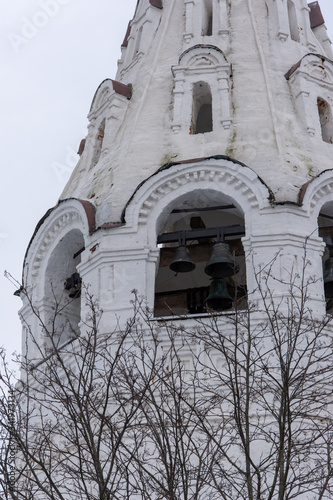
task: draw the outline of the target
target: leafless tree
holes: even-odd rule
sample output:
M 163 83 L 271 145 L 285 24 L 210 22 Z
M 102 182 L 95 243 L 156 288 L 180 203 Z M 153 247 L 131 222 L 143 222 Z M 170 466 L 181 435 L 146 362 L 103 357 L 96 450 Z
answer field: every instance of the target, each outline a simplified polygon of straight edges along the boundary
M 257 276 L 259 302 L 245 310 L 219 314 L 208 314 L 198 319 L 184 317 L 173 321 L 157 321 L 145 307 L 143 301 L 135 295 L 132 317 L 123 328 L 119 325 L 107 334 L 100 332 L 101 312 L 93 296 L 85 288 L 85 299 L 89 305 L 90 315 L 80 333 L 60 348 L 53 338 L 60 338 L 39 319 L 51 343 L 50 352 L 40 351 L 40 362 L 28 366 L 21 360 L 23 377 L 17 382 L 10 372 L 2 352 L 0 420 L 2 441 L 0 471 L 1 495 L 3 499 L 98 499 L 239 500 L 289 500 L 294 498 L 317 500 L 333 498 L 332 469 L 333 424 L 332 405 L 333 348 L 329 317 L 320 321 L 314 318 L 308 306 L 310 283 L 291 273 L 285 298 L 277 302 L 272 291 L 272 266 Z M 13 449 L 15 453 L 15 482 L 11 468 Z M 13 418 L 12 393 L 15 395 L 15 424 Z

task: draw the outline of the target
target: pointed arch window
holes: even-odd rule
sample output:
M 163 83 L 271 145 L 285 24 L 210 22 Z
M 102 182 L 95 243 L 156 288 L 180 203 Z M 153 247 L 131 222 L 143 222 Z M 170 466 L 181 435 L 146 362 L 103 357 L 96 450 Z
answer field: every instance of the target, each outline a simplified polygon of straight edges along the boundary
M 205 36 L 211 36 L 213 32 L 213 9 L 212 0 L 203 0 L 203 7 L 202 28 L 202 35 Z
M 320 96 L 317 100 L 317 103 L 322 135 L 323 141 L 329 143 L 333 144 L 333 125 L 332 112 L 331 107 L 328 102 L 321 98 Z
M 191 134 L 197 134 L 209 132 L 213 131 L 212 106 L 212 96 L 210 87 L 208 83 L 202 81 L 196 82 L 193 86 L 193 98 L 192 113 Z
M 288 8 L 289 27 L 290 31 L 290 35 L 291 39 L 297 42 L 300 42 L 300 38 L 297 19 L 296 9 L 294 4 L 292 0 L 288 0 L 287 4 Z

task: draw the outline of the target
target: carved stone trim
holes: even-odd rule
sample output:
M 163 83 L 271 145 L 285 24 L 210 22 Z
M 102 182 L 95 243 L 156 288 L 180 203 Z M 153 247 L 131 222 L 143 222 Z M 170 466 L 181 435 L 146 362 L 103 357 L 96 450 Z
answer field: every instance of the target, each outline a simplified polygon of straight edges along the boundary
M 64 228 L 68 227 L 68 231 L 75 229 L 80 230 L 85 238 L 86 234 L 91 234 L 95 229 L 95 208 L 89 201 L 75 199 L 61 200 L 58 205 L 53 209 L 49 210 L 39 223 L 33 236 L 26 253 L 24 264 L 24 274 L 29 273 L 34 279 L 38 274 L 39 270 L 46 256 L 54 242 L 59 240 L 63 235 Z
M 218 165 L 196 165 L 189 168 L 184 166 L 184 172 L 177 172 L 171 179 L 170 176 L 159 184 L 151 191 L 147 195 L 140 203 L 139 214 L 139 223 L 142 224 L 146 223 L 147 218 L 157 203 L 166 195 L 182 186 L 191 184 L 195 190 L 199 183 L 206 182 L 212 183 L 212 188 L 219 190 L 228 195 L 229 193 L 228 189 L 232 186 L 234 190 L 239 192 L 239 198 L 246 198 L 247 203 L 253 208 L 259 208 L 259 202 L 257 196 L 251 186 L 255 180 L 246 177 L 245 175 L 240 175 L 240 171 L 233 164 L 233 168 L 225 169 Z M 269 194 L 267 190 L 267 199 Z
M 331 169 L 323 172 L 313 179 L 307 183 L 301 188 L 299 196 L 299 203 L 303 205 L 304 209 L 307 210 L 309 209 L 316 218 L 318 215 L 320 210 L 324 204 L 330 201 L 333 203 L 333 169 Z
M 59 216 L 53 223 L 44 236 L 42 240 L 39 244 L 39 248 L 31 264 L 31 273 L 32 277 L 36 277 L 38 274 L 40 266 L 49 250 L 49 249 L 52 244 L 57 238 L 62 231 L 64 227 L 69 226 L 75 221 L 78 220 L 79 224 L 83 224 L 83 220 L 76 211 L 71 211 Z M 73 228 L 69 228 L 70 231 Z

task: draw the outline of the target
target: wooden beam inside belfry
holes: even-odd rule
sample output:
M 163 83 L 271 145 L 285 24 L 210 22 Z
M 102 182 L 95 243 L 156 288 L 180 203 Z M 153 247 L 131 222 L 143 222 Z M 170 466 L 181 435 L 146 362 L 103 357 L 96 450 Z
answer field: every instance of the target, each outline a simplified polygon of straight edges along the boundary
M 234 204 L 228 204 L 230 205 L 226 205 L 211 207 L 194 208 L 182 209 L 175 209 L 170 213 L 191 213 L 198 212 L 211 211 L 224 210 L 236 208 Z
M 203 238 L 216 238 L 220 235 L 227 236 L 241 236 L 245 235 L 245 226 L 235 225 L 236 226 L 223 227 L 207 228 L 194 230 L 165 233 L 157 237 L 157 244 L 166 243 L 177 242 L 181 240 L 185 242 L 189 240 L 199 240 Z

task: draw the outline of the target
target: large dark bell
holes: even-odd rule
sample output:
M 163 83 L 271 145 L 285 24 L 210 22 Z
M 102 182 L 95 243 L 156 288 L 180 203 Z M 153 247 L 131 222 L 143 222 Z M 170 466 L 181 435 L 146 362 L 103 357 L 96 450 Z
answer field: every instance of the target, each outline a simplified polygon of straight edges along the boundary
M 232 308 L 232 299 L 228 292 L 227 287 L 225 280 L 221 279 L 213 279 L 210 286 L 210 291 L 208 296 L 204 302 L 204 305 L 209 309 L 216 311 L 223 311 Z
M 188 248 L 184 246 L 181 246 L 176 249 L 175 256 L 174 260 L 172 262 L 169 267 L 171 270 L 177 273 L 182 273 L 189 272 L 195 269 L 196 266 L 194 262 L 191 260 Z
M 325 299 L 329 299 L 333 298 L 333 257 L 331 257 L 326 261 L 325 265 L 324 276 L 324 281 Z
M 239 266 L 234 260 L 231 254 L 229 245 L 225 243 L 217 243 L 213 246 L 211 258 L 207 264 L 206 263 L 205 270 L 206 274 L 216 279 L 232 276 L 239 272 Z

